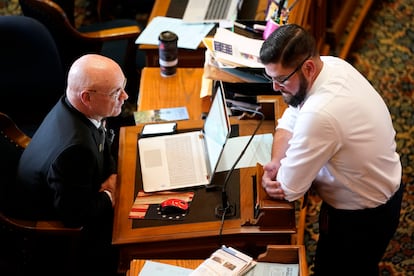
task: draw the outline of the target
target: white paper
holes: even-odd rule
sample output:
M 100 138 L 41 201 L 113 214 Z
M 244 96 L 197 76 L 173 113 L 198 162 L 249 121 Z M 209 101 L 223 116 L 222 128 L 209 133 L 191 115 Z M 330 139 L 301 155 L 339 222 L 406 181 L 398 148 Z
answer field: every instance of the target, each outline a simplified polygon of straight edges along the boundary
M 167 264 L 163 264 L 163 263 L 146 260 L 142 269 L 138 276 L 186 276 L 190 275 L 193 270 L 191 269 L 186 268 Z
M 270 162 L 272 144 L 273 142 L 273 135 L 270 133 L 264 134 L 256 135 L 251 142 L 249 146 L 235 168 L 238 169 L 238 168 L 255 167 L 257 162 L 263 165 Z M 217 170 L 218 172 L 223 171 L 228 171 L 233 165 L 237 159 L 250 138 L 252 136 L 240 136 L 236 137 L 230 138 L 227 142 Z
M 215 24 L 209 23 L 192 24 L 184 23 L 182 19 L 172 18 L 159 16 L 155 17 L 151 21 L 141 33 L 135 42 L 137 44 L 141 44 L 158 45 L 159 43 L 158 37 L 161 32 L 165 31 L 169 31 L 174 32 L 178 36 L 178 40 L 177 44 L 178 48 L 197 49 L 203 38 L 211 31 Z
M 214 50 L 214 55 L 215 59 L 227 65 L 242 66 L 256 68 L 264 68 L 264 65 L 260 61 L 259 56 L 261 47 L 264 41 L 259 39 L 254 39 L 241 35 L 235 33 L 223 28 L 217 28 L 214 38 L 213 46 Z
M 297 264 L 289 264 L 275 263 L 261 262 L 257 262 L 256 266 L 245 275 L 246 276 L 298 276 L 299 274 L 299 265 Z
M 207 259 L 194 270 L 189 276 L 230 276 L 243 275 L 250 269 L 255 266 L 256 262 L 249 256 L 235 249 L 230 247 L 222 246 L 222 248 L 217 250 Z

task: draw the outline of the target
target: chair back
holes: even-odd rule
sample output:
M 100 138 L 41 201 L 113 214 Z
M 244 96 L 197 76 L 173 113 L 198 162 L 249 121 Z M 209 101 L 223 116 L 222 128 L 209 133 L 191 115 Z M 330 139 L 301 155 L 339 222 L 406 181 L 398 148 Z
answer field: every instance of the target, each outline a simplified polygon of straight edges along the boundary
M 8 115 L 0 112 L 0 188 L 0 212 L 6 213 L 10 213 L 11 198 L 10 193 L 15 183 L 18 163 L 21 155 L 23 151 L 29 143 L 31 139 L 20 130 L 13 122 Z
M 40 124 L 44 117 L 64 93 L 65 85 L 65 78 L 56 44 L 47 29 L 40 23 L 36 20 L 28 17 L 10 15 L 12 16 L 0 16 L 0 37 L 7 38 L 2 41 L 2 49 L 0 53 L 0 112 L 8 114 L 25 133 L 31 136 Z
M 91 39 L 82 35 L 71 22 L 68 16 L 62 8 L 55 2 L 48 0 L 19 0 L 22 11 L 24 15 L 35 19 L 42 23 L 49 31 L 54 39 L 60 54 L 60 58 L 62 62 L 64 70 L 67 71 L 73 62 L 82 55 L 89 52 L 100 53 L 102 46 L 102 41 Z
M 22 11 L 25 16 L 32 17 L 44 24 L 52 35 L 59 51 L 65 73 L 77 58 L 88 53 L 97 53 L 108 57 L 116 61 L 121 67 L 128 80 L 127 85 L 127 90 L 129 93 L 129 101 L 135 104 L 137 100 L 138 90 L 138 68 L 143 62 L 137 60 L 137 48 L 135 41 L 141 31 L 135 19 L 116 19 L 103 22 L 97 22 L 90 24 L 77 27 L 72 21 L 65 10 L 69 13 L 73 10 L 68 5 L 60 6 L 56 3 L 63 4 L 74 0 L 55 0 L 55 2 L 48 0 L 19 0 Z

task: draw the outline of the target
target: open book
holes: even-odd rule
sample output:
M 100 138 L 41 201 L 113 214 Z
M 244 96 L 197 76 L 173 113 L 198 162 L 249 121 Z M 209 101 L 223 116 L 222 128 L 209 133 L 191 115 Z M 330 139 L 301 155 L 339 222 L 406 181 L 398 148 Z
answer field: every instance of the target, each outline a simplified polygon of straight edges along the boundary
M 256 265 L 256 263 L 253 258 L 231 247 L 226 247 L 224 244 L 220 249 L 216 250 L 213 254 L 195 269 L 189 276 L 208 276 L 219 275 L 238 276 L 246 274 L 248 271 Z

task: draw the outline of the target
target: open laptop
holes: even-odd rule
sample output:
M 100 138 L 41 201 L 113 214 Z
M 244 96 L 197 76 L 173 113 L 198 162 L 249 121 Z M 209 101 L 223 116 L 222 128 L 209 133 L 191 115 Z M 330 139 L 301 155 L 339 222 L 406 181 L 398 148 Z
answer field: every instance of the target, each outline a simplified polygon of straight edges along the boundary
M 188 0 L 188 3 L 185 9 L 183 17 L 183 22 L 196 23 L 209 23 L 214 22 L 216 23 L 222 20 L 232 21 L 236 20 L 238 11 L 240 6 L 241 6 L 242 0 Z
M 227 110 L 225 96 L 221 81 L 216 89 L 210 110 L 204 123 L 203 129 L 189 132 L 138 139 L 138 145 L 142 179 L 144 192 L 153 192 L 176 189 L 192 187 L 210 184 L 212 180 L 227 141 L 230 135 L 231 127 Z

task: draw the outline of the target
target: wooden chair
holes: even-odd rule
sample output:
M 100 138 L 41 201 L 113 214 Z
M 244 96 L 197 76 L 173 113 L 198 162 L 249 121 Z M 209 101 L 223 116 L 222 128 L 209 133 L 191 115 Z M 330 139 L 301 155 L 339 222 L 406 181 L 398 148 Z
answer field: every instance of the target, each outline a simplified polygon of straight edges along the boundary
M 68 16 L 63 8 L 54 2 L 49 0 L 19 0 L 22 11 L 25 16 L 31 17 L 36 19 L 46 26 L 54 39 L 60 54 L 65 73 L 67 71 L 75 59 L 84 54 L 89 53 L 98 53 L 109 57 L 117 61 L 123 70 L 128 80 L 127 85 L 127 90 L 129 93 L 130 101 L 136 103 L 138 91 L 137 52 L 137 47 L 135 41 L 139 35 L 141 30 L 136 21 L 131 19 L 119 19 L 91 24 L 77 28 L 73 22 L 73 15 Z M 70 12 L 73 9 L 66 7 Z
M 8 259 L 9 264 L 15 264 L 13 267 L 5 269 L 0 266 L 0 275 L 3 272 L 10 272 L 15 273 L 18 271 L 22 273 L 17 275 L 25 275 L 33 272 L 33 265 L 41 267 L 51 267 L 48 257 L 39 256 L 39 249 L 46 245 L 42 243 L 50 239 L 52 244 L 56 237 L 62 239 L 56 239 L 60 241 L 64 240 L 67 241 L 68 248 L 60 248 L 64 251 L 69 251 L 68 257 L 63 264 L 62 271 L 69 271 L 76 266 L 75 260 L 78 240 L 80 238 L 81 228 L 70 228 L 66 227 L 59 221 L 37 221 L 20 219 L 13 217 L 11 207 L 19 199 L 11 197 L 11 191 L 15 182 L 18 163 L 21 155 L 31 139 L 20 130 L 9 116 L 0 112 L 0 221 L 0 226 L 1 248 L 2 252 Z M 58 247 L 63 247 L 63 244 L 54 244 Z M 42 263 L 36 263 L 41 259 Z M 56 254 L 56 252 L 51 252 L 51 254 Z

